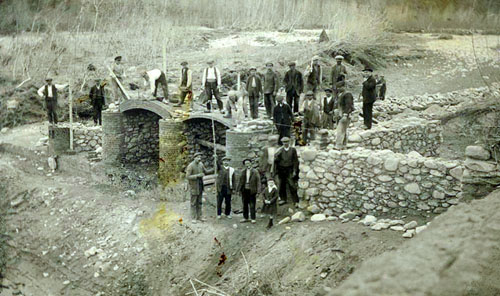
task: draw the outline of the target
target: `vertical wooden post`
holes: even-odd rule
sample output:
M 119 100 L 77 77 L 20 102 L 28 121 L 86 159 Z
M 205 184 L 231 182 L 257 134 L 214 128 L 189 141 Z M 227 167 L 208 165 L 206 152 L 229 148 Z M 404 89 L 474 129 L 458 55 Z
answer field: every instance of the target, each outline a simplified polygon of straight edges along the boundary
M 69 83 L 69 111 L 70 129 L 70 150 L 73 151 L 73 113 L 73 99 L 71 85 L 71 80 Z
M 240 71 L 239 73 L 238 71 L 237 78 L 237 90 L 240 91 L 241 81 Z

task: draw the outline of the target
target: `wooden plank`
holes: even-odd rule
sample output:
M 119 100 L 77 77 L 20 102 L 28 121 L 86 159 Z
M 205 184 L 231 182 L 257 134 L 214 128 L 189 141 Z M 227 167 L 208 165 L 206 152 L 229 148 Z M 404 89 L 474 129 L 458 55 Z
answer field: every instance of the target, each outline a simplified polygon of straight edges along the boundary
M 125 96 L 127 100 L 130 100 L 130 98 L 128 94 L 123 86 L 119 80 L 116 76 L 115 74 L 109 66 L 106 66 L 108 69 L 112 78 L 112 80 L 113 78 Z
M 73 105 L 73 97 L 72 95 L 71 80 L 68 85 L 69 89 L 69 112 L 70 130 L 70 149 L 72 152 L 74 148 L 73 145 Z
M 196 142 L 201 145 L 207 147 L 214 148 L 215 145 L 215 149 L 221 151 L 226 152 L 226 147 L 220 144 L 215 144 L 205 140 L 201 140 L 199 138 Z

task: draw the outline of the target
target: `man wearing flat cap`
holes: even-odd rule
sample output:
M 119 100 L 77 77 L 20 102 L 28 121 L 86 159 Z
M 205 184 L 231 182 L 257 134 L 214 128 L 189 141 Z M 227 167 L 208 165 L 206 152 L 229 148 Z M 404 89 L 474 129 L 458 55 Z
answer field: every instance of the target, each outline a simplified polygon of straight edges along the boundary
M 318 91 L 322 81 L 322 68 L 320 64 L 319 63 L 319 58 L 318 56 L 314 56 L 311 61 L 311 63 L 307 71 L 307 89 L 313 91 L 313 92 L 315 96 L 317 91 Z
M 46 78 L 46 84 L 40 88 L 37 92 L 39 96 L 45 99 L 45 106 L 47 110 L 47 115 L 49 123 L 53 124 L 57 124 L 58 120 L 57 115 L 57 109 L 58 91 L 63 89 L 69 85 L 67 84 L 60 85 L 52 83 L 52 78 Z
M 113 67 L 112 65 L 112 70 L 117 79 L 121 84 L 125 77 L 125 73 L 124 70 L 122 63 L 122 56 L 117 56 L 116 58 L 115 56 Z M 112 81 L 111 86 L 113 97 L 113 98 L 115 100 L 115 104 L 119 102 L 122 96 L 122 92 L 118 84 L 112 76 L 111 81 Z
M 365 129 L 371 129 L 372 125 L 373 105 L 376 99 L 376 81 L 372 74 L 373 74 L 373 70 L 369 68 L 365 68 L 363 71 L 363 76 L 366 80 L 363 83 L 362 93 L 363 101 L 363 114 Z
M 221 74 L 218 68 L 214 66 L 214 60 L 208 61 L 208 66 L 204 70 L 202 80 L 202 86 L 205 88 L 206 96 L 207 112 L 210 112 L 212 108 L 212 98 L 215 97 L 220 114 L 224 114 L 223 103 L 220 97 L 220 88 L 222 85 Z
M 182 67 L 180 75 L 180 82 L 179 89 L 180 93 L 179 97 L 180 101 L 179 102 L 176 106 L 182 106 L 184 103 L 187 96 L 190 95 L 192 96 L 192 72 L 188 67 L 188 63 L 184 60 L 181 64 Z
M 90 91 L 89 96 L 90 101 L 93 108 L 93 118 L 95 125 L 102 125 L 102 115 L 101 117 L 103 107 L 105 103 L 105 94 L 104 87 L 101 83 L 101 79 L 97 78 L 95 80 L 95 85 L 91 87 Z
M 234 168 L 229 166 L 230 157 L 222 157 L 222 167 L 218 170 L 217 179 L 217 219 L 221 219 L 222 209 L 222 204 L 225 203 L 225 208 L 224 213 L 227 218 L 231 218 L 231 203 L 232 193 L 236 188 L 236 177 Z
M 310 90 L 306 92 L 304 103 L 304 115 L 302 124 L 303 132 L 303 139 L 306 144 L 310 144 L 311 140 L 315 140 L 315 133 L 316 129 L 319 125 L 320 117 L 318 105 L 317 105 L 315 100 L 313 91 Z
M 209 170 L 205 168 L 201 160 L 202 152 L 196 152 L 193 160 L 186 169 L 186 178 L 188 181 L 190 189 L 191 199 L 190 203 L 191 205 L 191 212 L 192 222 L 196 223 L 199 221 L 206 221 L 202 217 L 202 207 L 203 181 L 203 177 L 205 174 L 209 174 L 213 172 L 213 170 Z
M 262 85 L 260 77 L 256 73 L 256 68 L 253 66 L 250 70 L 250 74 L 247 80 L 246 87 L 247 92 L 249 97 L 250 112 L 252 119 L 258 119 L 258 106 L 260 98 L 262 91 Z
M 245 168 L 242 173 L 238 184 L 239 188 L 238 192 L 240 192 L 242 197 L 243 209 L 243 214 L 244 218 L 239 222 L 244 223 L 249 221 L 249 210 L 252 224 L 256 223 L 256 197 L 260 190 L 261 183 L 259 174 L 257 170 L 252 167 L 253 165 L 252 160 L 246 158 L 243 162 Z
M 278 149 L 274 157 L 274 164 L 273 177 L 278 177 L 278 186 L 280 198 L 281 199 L 280 204 L 287 203 L 289 196 L 292 200 L 297 208 L 298 207 L 299 199 L 297 193 L 297 185 L 299 170 L 299 164 L 298 155 L 296 149 L 290 146 L 290 139 L 287 137 L 282 138 L 283 146 Z
M 333 92 L 335 93 L 336 87 L 336 83 L 340 81 L 339 80 L 340 75 L 344 75 L 344 81 L 347 74 L 347 73 L 345 65 L 342 65 L 342 64 L 344 57 L 340 55 L 335 56 L 336 61 L 336 65 L 333 66 L 331 72 L 331 83 Z
M 296 66 L 295 62 L 289 62 L 289 69 L 286 73 L 284 78 L 284 82 L 286 93 L 286 99 L 288 104 L 292 109 L 294 113 L 298 113 L 299 109 L 299 98 L 301 93 L 303 93 L 304 86 L 303 77 L 302 73 L 295 68 Z
M 294 116 L 291 107 L 287 104 L 283 102 L 284 99 L 282 95 L 277 95 L 277 103 L 273 111 L 273 121 L 279 134 L 278 144 L 281 145 L 282 143 L 281 141 L 283 137 L 290 137 L 290 132 L 292 125 L 294 121 Z
M 269 62 L 266 65 L 266 71 L 264 75 L 263 87 L 264 95 L 264 102 L 266 110 L 266 114 L 268 118 L 273 118 L 273 109 L 276 103 L 275 101 L 276 95 L 279 89 L 279 79 L 277 73 L 273 69 L 273 63 Z
M 329 88 L 325 90 L 326 95 L 323 99 L 322 106 L 322 127 L 325 129 L 329 129 L 329 130 L 333 129 L 334 123 L 335 112 L 337 105 L 337 100 L 333 95 L 332 89 Z

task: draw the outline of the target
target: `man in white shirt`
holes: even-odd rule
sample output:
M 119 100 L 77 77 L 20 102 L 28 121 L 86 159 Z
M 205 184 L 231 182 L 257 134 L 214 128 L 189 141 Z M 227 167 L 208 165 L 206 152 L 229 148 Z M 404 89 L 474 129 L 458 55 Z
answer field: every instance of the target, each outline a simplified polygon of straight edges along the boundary
M 180 93 L 180 100 L 178 104 L 175 106 L 182 106 L 187 96 L 190 94 L 192 95 L 192 71 L 188 68 L 188 64 L 185 60 L 181 63 L 182 69 L 181 68 L 180 83 L 179 87 Z
M 239 191 L 242 197 L 243 209 L 243 213 L 244 219 L 239 222 L 244 223 L 249 221 L 249 210 L 252 225 L 256 223 L 256 197 L 260 190 L 261 183 L 259 174 L 257 170 L 253 168 L 252 160 L 246 158 L 243 162 L 245 168 L 242 173 L 239 182 Z
M 57 106 L 58 90 L 63 90 L 69 84 L 57 85 L 52 84 L 52 78 L 47 78 L 46 80 L 47 84 L 43 86 L 38 90 L 37 94 L 41 97 L 45 99 L 45 104 L 46 106 L 49 123 L 56 124 L 58 123 L 57 114 Z
M 165 73 L 162 71 L 158 69 L 153 69 L 149 71 L 145 71 L 142 73 L 142 77 L 146 80 L 145 81 L 146 86 L 148 81 L 149 83 L 151 92 L 155 99 L 156 97 L 157 99 L 157 91 L 160 84 L 162 86 L 165 102 L 168 102 L 168 86 Z
M 231 217 L 231 201 L 232 193 L 236 187 L 236 177 L 234 168 L 230 167 L 229 164 L 230 158 L 225 156 L 222 160 L 223 164 L 217 175 L 217 219 L 221 219 L 222 209 L 222 205 L 225 201 L 225 216 L 230 219 Z
M 204 69 L 202 81 L 202 84 L 205 90 L 206 94 L 207 112 L 211 112 L 211 107 L 212 97 L 215 96 L 217 103 L 219 111 L 224 114 L 223 106 L 223 102 L 220 98 L 219 90 L 221 85 L 221 77 L 220 72 L 214 65 L 214 61 L 210 60 L 208 63 L 208 67 Z

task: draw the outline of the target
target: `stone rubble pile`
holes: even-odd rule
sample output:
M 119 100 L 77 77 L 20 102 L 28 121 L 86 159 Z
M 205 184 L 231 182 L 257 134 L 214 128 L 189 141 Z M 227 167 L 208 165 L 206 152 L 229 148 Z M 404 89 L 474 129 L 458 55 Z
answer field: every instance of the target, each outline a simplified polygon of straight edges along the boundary
M 270 129 L 274 126 L 272 120 L 260 119 L 255 119 L 253 120 L 243 121 L 237 125 L 234 129 L 234 131 L 239 132 L 247 132 L 260 131 L 268 129 Z
M 480 198 L 485 196 L 497 188 L 500 184 L 500 169 L 497 162 L 492 157 L 490 151 L 481 146 L 468 146 L 466 149 L 466 160 L 464 164 L 465 168 L 463 173 L 462 182 L 462 189 L 465 199 L 470 200 Z
M 377 231 L 389 229 L 395 231 L 399 231 L 404 232 L 402 236 L 406 238 L 411 238 L 415 235 L 426 229 L 430 222 L 426 225 L 418 226 L 418 224 L 415 220 L 407 223 L 403 220 L 385 219 L 378 219 L 372 215 L 367 215 L 361 220 L 357 223 L 370 227 L 371 230 Z
M 404 154 L 397 153 L 387 150 L 373 151 L 358 147 L 354 149 L 340 151 L 332 150 L 328 152 L 307 148 L 300 153 L 299 196 L 310 202 L 308 204 L 320 210 L 316 212 L 331 216 L 354 211 L 358 211 L 365 214 L 388 213 L 396 215 L 404 214 L 419 215 L 426 215 L 430 213 L 442 213 L 449 207 L 458 203 L 461 196 L 461 186 L 462 167 L 460 162 L 435 158 L 426 158 L 415 152 Z

